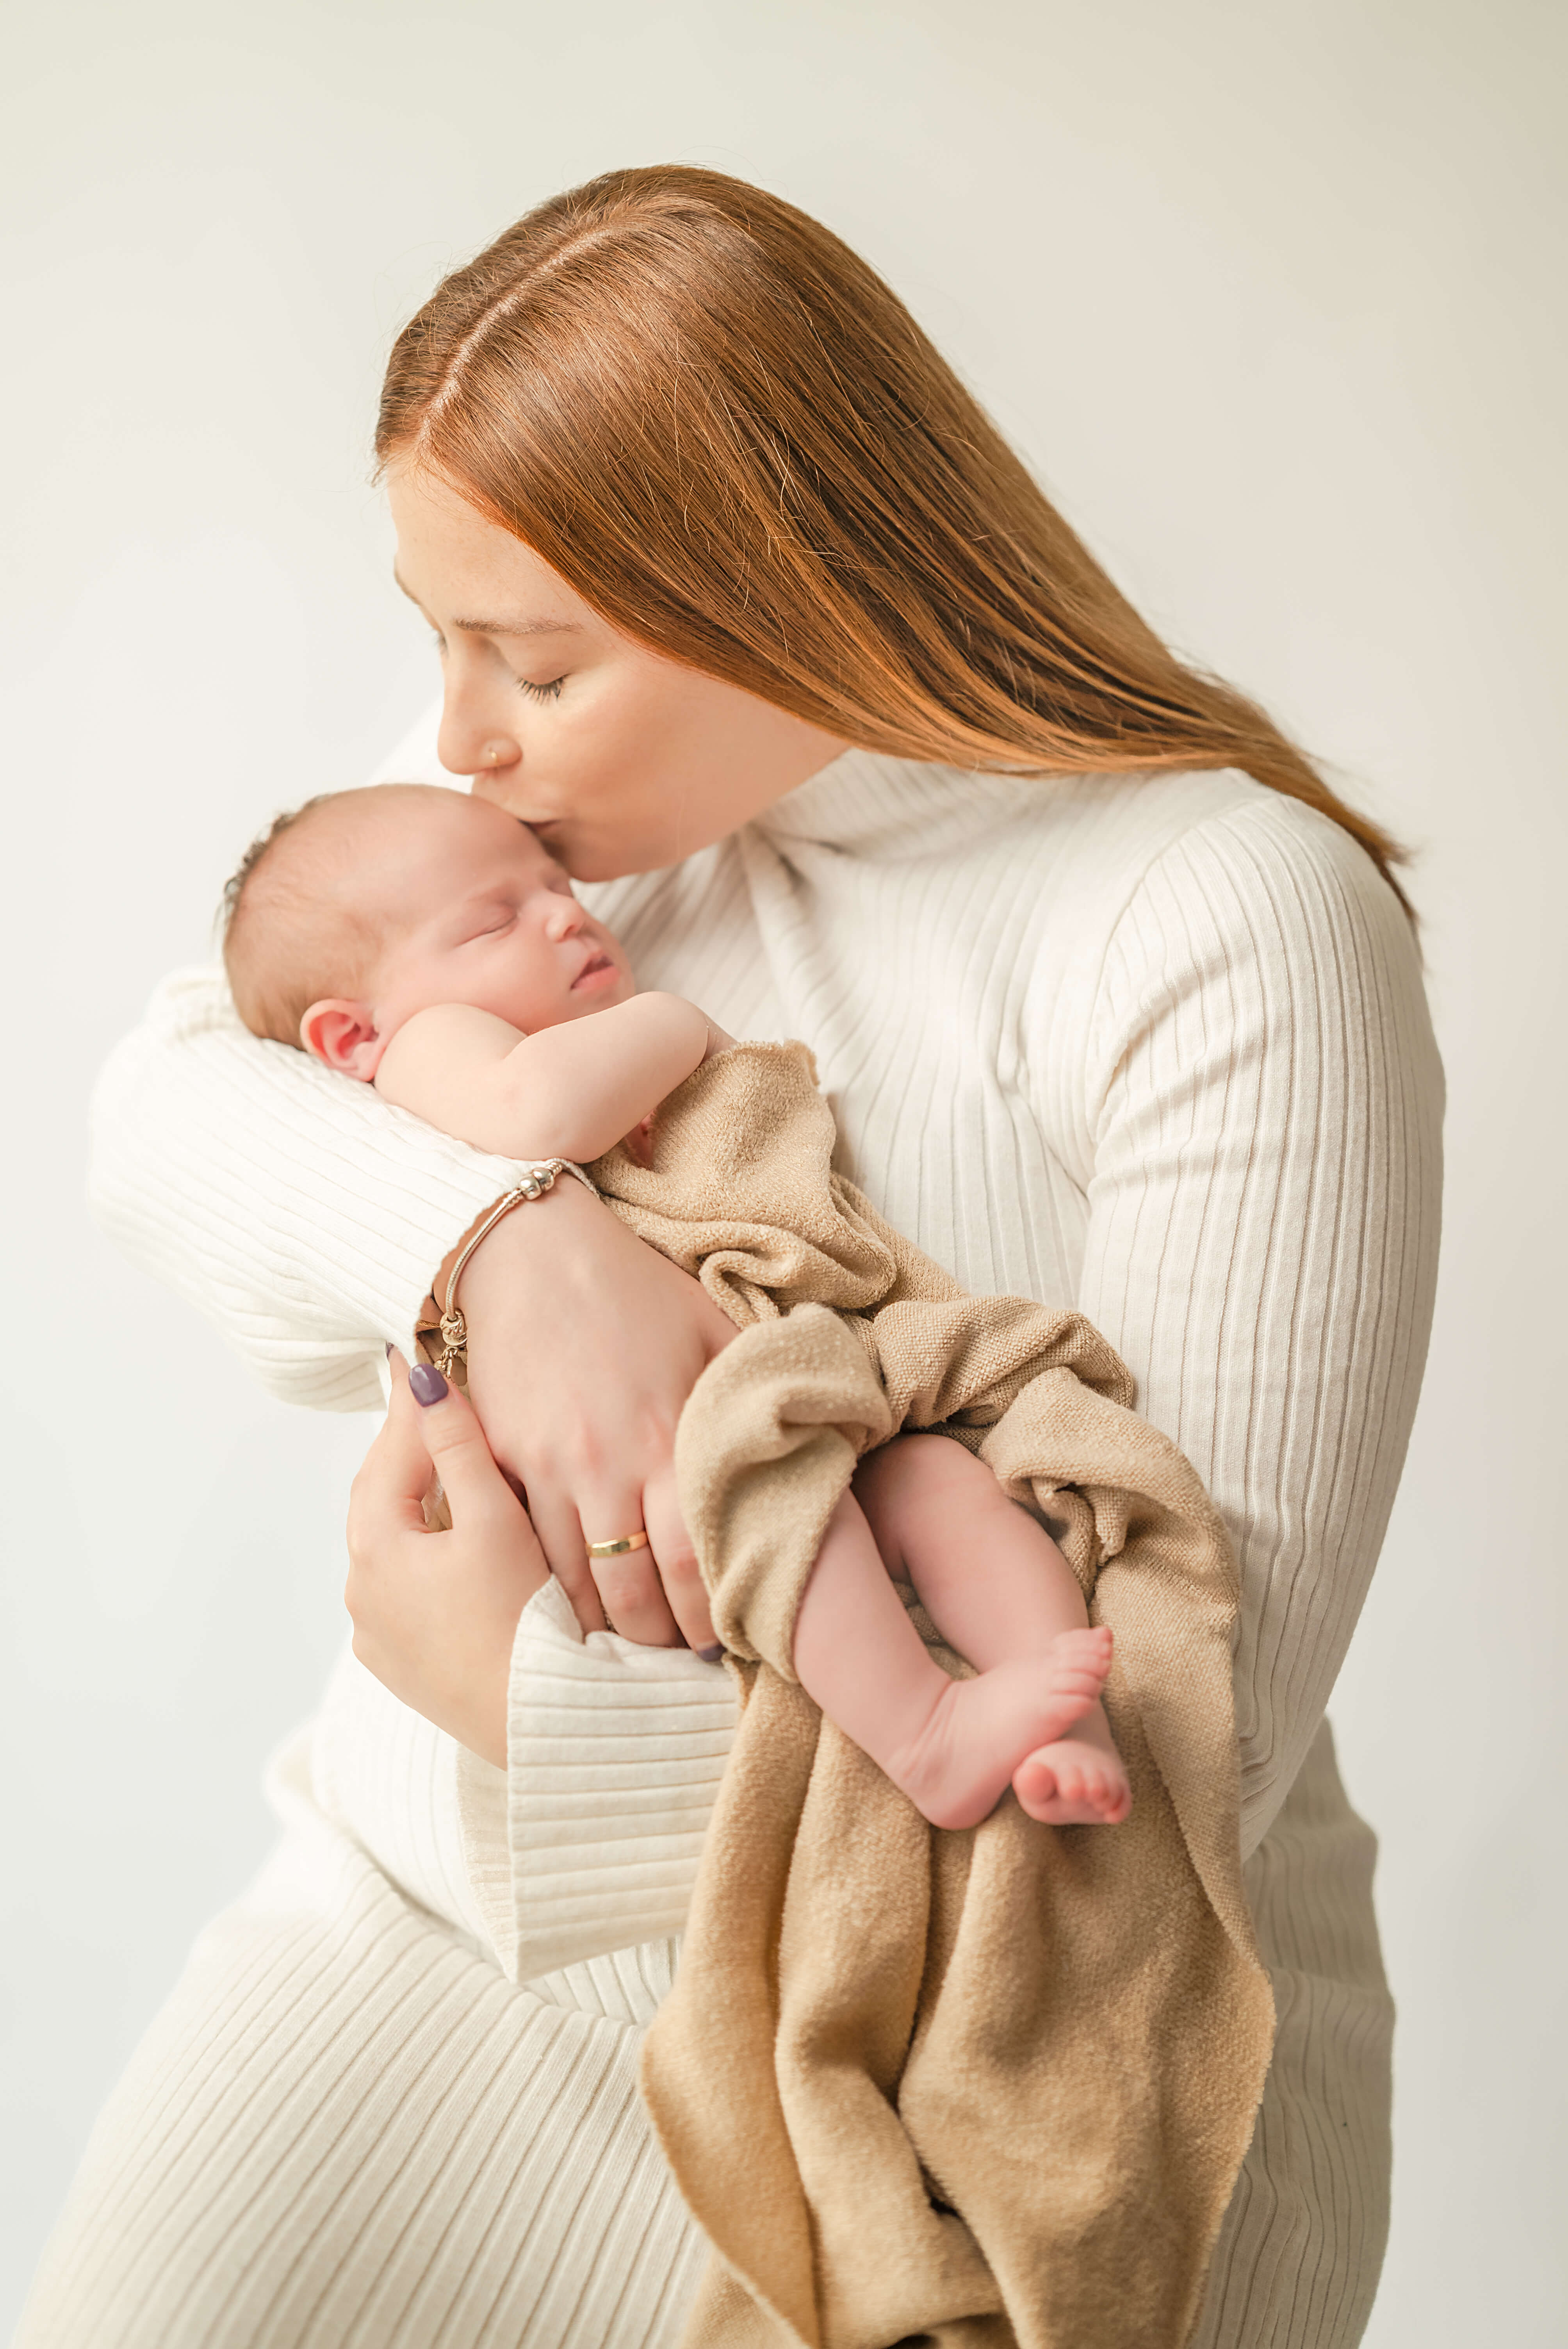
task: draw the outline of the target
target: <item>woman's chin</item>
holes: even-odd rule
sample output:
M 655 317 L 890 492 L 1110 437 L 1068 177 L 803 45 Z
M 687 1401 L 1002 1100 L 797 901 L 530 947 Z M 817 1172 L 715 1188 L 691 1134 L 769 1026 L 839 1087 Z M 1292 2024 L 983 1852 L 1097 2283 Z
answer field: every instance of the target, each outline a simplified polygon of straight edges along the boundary
M 588 884 L 604 883 L 674 866 L 720 835 L 696 832 L 680 835 L 629 827 L 624 831 L 582 828 L 566 819 L 531 824 L 533 831 L 574 882 Z
M 574 883 L 593 884 L 609 882 L 655 869 L 678 858 L 662 857 L 645 861 L 637 853 L 639 843 L 632 843 L 623 846 L 573 836 L 567 828 L 559 827 L 543 830 L 540 834 L 552 855 L 560 862 Z

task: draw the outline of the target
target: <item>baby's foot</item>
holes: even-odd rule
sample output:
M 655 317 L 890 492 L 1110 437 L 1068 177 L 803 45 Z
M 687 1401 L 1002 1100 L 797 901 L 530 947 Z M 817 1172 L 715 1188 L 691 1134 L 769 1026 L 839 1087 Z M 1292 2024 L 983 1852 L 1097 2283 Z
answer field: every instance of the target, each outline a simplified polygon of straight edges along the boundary
M 1030 1816 L 1047 1825 L 1119 1825 L 1130 1814 L 1131 1792 L 1126 1768 L 1112 1739 L 1102 1705 L 1097 1701 L 1077 1724 L 1071 1735 L 1046 1744 L 1025 1758 L 1013 1775 L 1013 1785 L 1021 1806 Z
M 1048 1770 L 1070 1751 L 1067 1733 L 1098 1715 L 1104 1728 L 1099 1701 L 1109 1667 L 1113 1635 L 1103 1626 L 1060 1634 L 1047 1657 L 1006 1663 L 965 1682 L 948 1682 L 917 1738 L 884 1763 L 889 1774 L 933 1825 L 954 1828 L 975 1825 L 994 1808 L 1011 1778 L 1042 1761 Z M 1104 1742 L 1115 1768 L 1121 1766 L 1105 1729 Z M 1060 1801 L 1053 1778 L 1049 1800 Z

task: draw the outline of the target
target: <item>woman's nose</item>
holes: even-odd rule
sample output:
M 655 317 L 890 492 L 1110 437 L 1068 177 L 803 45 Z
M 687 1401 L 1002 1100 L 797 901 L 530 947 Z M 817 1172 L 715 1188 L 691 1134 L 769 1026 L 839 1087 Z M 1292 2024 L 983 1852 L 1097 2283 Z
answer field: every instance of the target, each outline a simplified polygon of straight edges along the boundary
M 513 735 L 485 709 L 484 698 L 449 669 L 437 748 L 442 764 L 451 772 L 469 776 L 500 775 L 521 763 L 521 750 Z
M 521 764 L 521 749 L 511 736 L 495 731 L 484 736 L 469 728 L 449 726 L 444 717 L 438 735 L 438 753 L 443 766 L 453 773 L 471 777 L 481 784 L 486 777 L 504 778 Z

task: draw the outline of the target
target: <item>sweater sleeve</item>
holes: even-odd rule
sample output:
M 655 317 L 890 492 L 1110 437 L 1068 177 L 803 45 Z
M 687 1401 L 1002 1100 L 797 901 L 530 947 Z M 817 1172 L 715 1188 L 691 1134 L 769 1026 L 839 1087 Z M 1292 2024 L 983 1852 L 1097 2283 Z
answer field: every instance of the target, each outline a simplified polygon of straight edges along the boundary
M 1337 825 L 1272 795 L 1201 822 L 1168 848 L 1135 889 L 1111 936 L 1091 1018 L 1084 1109 L 1092 1144 L 1088 1226 L 1078 1304 L 1120 1350 L 1140 1381 L 1140 1405 L 1191 1458 L 1230 1524 L 1243 1585 L 1234 1686 L 1242 1756 L 1243 1857 L 1262 1840 L 1307 1754 L 1353 1630 L 1387 1526 L 1413 1418 L 1430 1323 L 1439 1225 L 1441 1077 L 1408 923 L 1368 861 Z
M 514 1163 L 473 1151 L 287 1048 L 256 1040 L 237 1020 L 221 969 L 175 973 L 107 1065 L 94 1098 L 89 1197 L 98 1218 L 131 1257 L 203 1311 L 279 1396 L 317 1408 L 380 1409 L 385 1340 L 407 1346 L 437 1267 L 486 1206 L 518 1179 Z M 645 1650 L 609 1633 L 584 1640 L 553 1580 L 523 1612 L 512 1660 L 508 1772 L 492 1769 L 407 1712 L 351 1662 L 329 1692 L 318 1728 L 318 1753 L 333 1757 L 330 1806 L 414 1897 L 488 1940 L 506 1971 L 521 1978 L 680 1930 L 733 1727 L 736 1700 L 725 1670 L 681 1651 Z M 343 1726 L 350 1685 L 361 1691 Z
M 418 1313 L 440 1262 L 485 1206 L 517 1180 L 512 1162 L 473 1151 L 287 1047 L 253 1038 L 236 1018 L 221 968 L 177 972 L 157 990 L 141 1024 L 111 1055 L 93 1098 L 89 1197 L 96 1217 L 130 1257 L 204 1312 L 279 1397 L 318 1408 L 379 1409 L 384 1343 L 408 1346 Z
M 707 1825 L 734 1733 L 738 1696 L 725 1666 L 703 1661 L 688 1650 L 644 1648 L 608 1631 L 583 1637 L 562 1587 L 552 1579 L 530 1601 L 520 1620 L 511 1664 L 507 1773 L 460 1753 L 458 1785 L 465 1866 L 490 1942 L 510 1977 L 526 1982 L 624 1947 L 678 1934 L 685 1925 Z

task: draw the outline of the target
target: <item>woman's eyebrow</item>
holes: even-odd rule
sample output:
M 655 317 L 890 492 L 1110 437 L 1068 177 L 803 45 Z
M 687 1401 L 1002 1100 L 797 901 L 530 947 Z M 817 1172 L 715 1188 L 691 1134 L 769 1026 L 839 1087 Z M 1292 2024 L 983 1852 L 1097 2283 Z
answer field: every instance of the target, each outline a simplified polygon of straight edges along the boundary
M 504 636 L 530 636 L 564 633 L 583 633 L 583 624 L 558 617 L 503 620 L 491 618 L 456 617 L 451 624 L 457 630 Z
M 558 616 L 505 619 L 458 617 L 450 625 L 464 632 L 512 636 L 530 636 L 548 634 L 583 633 L 583 625 Z M 402 593 L 422 611 L 424 607 L 394 566 L 393 573 L 394 582 Z

